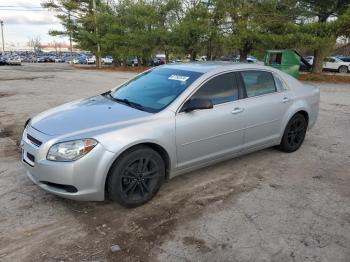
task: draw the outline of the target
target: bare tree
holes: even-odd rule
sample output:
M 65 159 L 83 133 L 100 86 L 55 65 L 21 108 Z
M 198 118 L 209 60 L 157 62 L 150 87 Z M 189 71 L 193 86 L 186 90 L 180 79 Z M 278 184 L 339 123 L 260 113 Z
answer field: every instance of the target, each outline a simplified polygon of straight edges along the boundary
M 37 37 L 33 37 L 27 42 L 28 46 L 33 48 L 34 52 L 38 52 L 40 51 L 42 46 L 41 44 L 41 40 L 40 36 L 35 36 Z

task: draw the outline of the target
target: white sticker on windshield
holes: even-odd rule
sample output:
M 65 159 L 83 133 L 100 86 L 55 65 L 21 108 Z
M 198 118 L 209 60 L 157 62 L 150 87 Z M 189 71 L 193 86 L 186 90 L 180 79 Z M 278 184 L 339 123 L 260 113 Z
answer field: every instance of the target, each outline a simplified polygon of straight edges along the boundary
M 167 79 L 171 80 L 184 81 L 185 81 L 189 79 L 191 77 L 186 76 L 176 75 L 172 75 Z

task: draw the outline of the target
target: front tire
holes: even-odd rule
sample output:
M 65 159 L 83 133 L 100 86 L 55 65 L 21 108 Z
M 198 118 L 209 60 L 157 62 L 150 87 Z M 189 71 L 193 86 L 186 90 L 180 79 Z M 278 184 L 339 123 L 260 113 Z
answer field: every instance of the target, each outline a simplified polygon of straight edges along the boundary
M 278 147 L 279 150 L 289 153 L 294 152 L 299 149 L 303 142 L 306 134 L 307 126 L 307 122 L 305 118 L 302 114 L 298 113 L 291 118 L 286 127 L 280 144 Z
M 110 199 L 117 202 L 125 207 L 136 207 L 142 205 L 151 200 L 158 191 L 165 177 L 165 165 L 163 159 L 157 152 L 146 146 L 138 146 L 121 155 L 112 168 L 107 181 L 107 192 Z

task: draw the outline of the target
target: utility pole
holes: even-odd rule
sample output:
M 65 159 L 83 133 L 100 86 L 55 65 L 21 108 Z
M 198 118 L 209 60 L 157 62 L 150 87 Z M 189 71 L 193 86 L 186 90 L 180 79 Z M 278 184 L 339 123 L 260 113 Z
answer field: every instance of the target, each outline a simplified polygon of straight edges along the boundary
M 97 25 L 96 10 L 96 0 L 92 0 L 93 4 L 93 14 L 94 18 L 95 34 L 97 45 L 97 57 L 96 61 L 98 68 L 101 68 L 101 51 L 99 39 L 98 29 Z
M 3 21 L 0 20 L 1 30 L 2 40 L 2 44 L 3 54 L 5 51 L 4 36 L 3 33 Z
M 70 60 L 72 63 L 72 56 L 73 58 L 72 51 L 72 26 L 71 15 L 70 10 L 68 14 L 69 22 L 69 36 L 70 52 Z

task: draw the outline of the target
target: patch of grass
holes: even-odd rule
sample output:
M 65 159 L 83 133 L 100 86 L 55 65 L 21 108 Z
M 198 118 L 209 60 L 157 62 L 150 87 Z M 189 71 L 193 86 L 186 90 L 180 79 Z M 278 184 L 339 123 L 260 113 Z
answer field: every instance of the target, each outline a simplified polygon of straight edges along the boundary
M 322 82 L 342 83 L 350 83 L 350 76 L 342 75 L 322 73 L 318 74 L 310 73 L 300 74 L 299 80 L 303 81 Z

